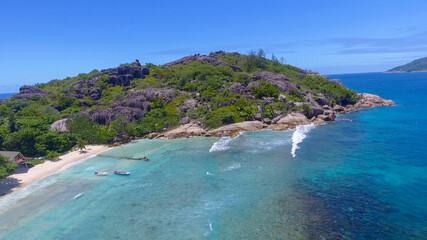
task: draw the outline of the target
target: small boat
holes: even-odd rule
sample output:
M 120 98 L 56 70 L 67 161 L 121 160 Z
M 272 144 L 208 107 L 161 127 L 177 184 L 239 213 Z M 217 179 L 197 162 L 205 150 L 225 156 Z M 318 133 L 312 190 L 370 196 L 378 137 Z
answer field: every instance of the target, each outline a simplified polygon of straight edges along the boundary
M 124 172 L 118 171 L 114 171 L 114 174 L 119 175 L 130 175 L 130 172 Z
M 105 176 L 108 175 L 108 172 L 95 172 L 95 175 L 101 176 Z
M 148 161 L 149 159 L 145 156 L 141 158 L 139 158 L 139 160 Z

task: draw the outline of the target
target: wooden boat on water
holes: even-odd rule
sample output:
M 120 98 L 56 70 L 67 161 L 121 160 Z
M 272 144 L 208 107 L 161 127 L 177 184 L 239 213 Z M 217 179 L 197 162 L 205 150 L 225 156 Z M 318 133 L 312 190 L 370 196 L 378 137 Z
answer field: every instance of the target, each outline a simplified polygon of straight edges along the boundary
M 98 176 L 107 176 L 108 174 L 108 172 L 95 172 L 94 174 Z
M 119 175 L 130 175 L 130 172 L 124 172 L 118 171 L 114 171 L 114 174 Z
M 145 156 L 141 158 L 139 158 L 139 160 L 148 161 L 149 159 Z

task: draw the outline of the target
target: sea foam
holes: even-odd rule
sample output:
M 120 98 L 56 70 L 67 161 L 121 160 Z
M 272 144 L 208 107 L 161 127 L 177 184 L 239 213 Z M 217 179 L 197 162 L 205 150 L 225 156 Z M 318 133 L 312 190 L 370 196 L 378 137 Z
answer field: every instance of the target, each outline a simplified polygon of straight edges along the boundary
M 294 158 L 296 155 L 296 150 L 300 148 L 299 147 L 298 144 L 302 142 L 305 138 L 307 133 L 312 129 L 316 127 L 316 125 L 312 123 L 309 125 L 303 125 L 297 126 L 295 131 L 292 136 L 292 146 L 291 153 Z
M 232 164 L 223 170 L 225 171 L 227 172 L 230 171 L 237 169 L 240 169 L 241 168 L 241 164 L 236 162 Z
M 230 148 L 229 144 L 234 140 L 238 138 L 241 134 L 241 132 L 239 135 L 233 138 L 229 137 L 223 137 L 218 141 L 213 144 L 209 151 L 210 152 L 214 152 L 225 151 L 229 149 L 231 149 Z

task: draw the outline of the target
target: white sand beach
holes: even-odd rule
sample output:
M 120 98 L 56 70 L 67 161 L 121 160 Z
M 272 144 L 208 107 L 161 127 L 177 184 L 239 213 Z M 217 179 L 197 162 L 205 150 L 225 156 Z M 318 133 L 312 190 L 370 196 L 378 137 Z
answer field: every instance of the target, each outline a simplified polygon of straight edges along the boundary
M 72 164 L 85 159 L 96 156 L 96 155 L 111 149 L 112 148 L 105 145 L 88 145 L 84 151 L 78 150 L 69 152 L 59 157 L 61 159 L 58 161 L 46 161 L 31 168 L 27 169 L 19 169 L 16 173 L 1 181 L 0 186 L 0 196 L 7 193 L 11 192 L 24 187 L 34 182 L 50 175 L 58 171 L 67 165 Z

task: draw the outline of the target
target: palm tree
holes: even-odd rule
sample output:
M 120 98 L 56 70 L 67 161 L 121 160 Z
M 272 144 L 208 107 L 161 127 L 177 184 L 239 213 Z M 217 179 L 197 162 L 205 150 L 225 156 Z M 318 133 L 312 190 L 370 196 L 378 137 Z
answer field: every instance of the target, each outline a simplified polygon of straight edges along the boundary
M 79 138 L 78 137 L 76 144 L 76 148 L 79 150 L 84 151 L 82 150 L 86 149 L 85 144 L 86 146 L 86 143 L 83 139 Z

